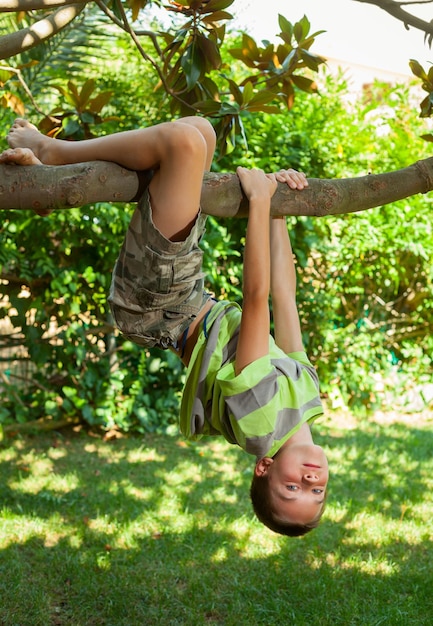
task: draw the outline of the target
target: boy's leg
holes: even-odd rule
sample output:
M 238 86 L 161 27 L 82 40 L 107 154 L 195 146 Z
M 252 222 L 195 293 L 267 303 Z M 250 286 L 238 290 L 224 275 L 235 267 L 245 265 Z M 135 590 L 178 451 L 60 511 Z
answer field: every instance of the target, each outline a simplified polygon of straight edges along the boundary
M 164 125 L 164 141 L 160 149 L 161 156 L 158 167 L 149 186 L 154 224 L 165 237 L 174 241 L 180 241 L 185 239 L 196 219 L 199 210 L 204 171 L 209 169 L 211 165 L 215 146 L 215 133 L 209 122 L 203 118 L 189 117 Z
M 154 223 L 164 236 L 173 240 L 181 240 L 186 237 L 196 217 L 199 207 L 203 175 L 204 171 L 210 167 L 215 146 L 215 134 L 210 124 L 204 118 L 194 117 L 187 117 L 174 122 L 169 122 L 143 129 L 128 131 L 89 140 L 73 142 L 52 139 L 41 134 L 35 127 L 24 120 L 16 120 L 8 136 L 8 143 L 13 148 L 30 148 L 43 163 L 51 165 L 85 162 L 95 160 L 112 161 L 133 170 L 154 169 L 155 173 L 149 188 L 152 202 L 152 212 Z

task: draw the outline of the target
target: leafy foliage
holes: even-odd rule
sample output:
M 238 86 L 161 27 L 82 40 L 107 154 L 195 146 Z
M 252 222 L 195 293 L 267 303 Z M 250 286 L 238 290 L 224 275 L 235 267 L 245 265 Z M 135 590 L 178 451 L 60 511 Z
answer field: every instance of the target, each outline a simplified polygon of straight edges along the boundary
M 22 73 L 34 105 L 40 112 L 47 104 L 46 89 L 50 90 L 50 104 L 54 100 L 52 93 L 53 87 L 59 89 L 65 101 L 73 104 L 75 109 L 65 111 L 64 103 L 44 114 L 46 118 L 41 125 L 44 130 L 58 133 L 63 123 L 64 136 L 87 137 L 90 123 L 97 121 L 100 111 L 95 107 L 83 115 L 81 94 L 88 88 L 88 80 L 82 86 L 75 81 L 87 60 L 104 59 L 120 32 L 106 27 L 108 19 L 128 34 L 128 43 L 134 43 L 146 70 L 152 75 L 153 89 L 162 91 L 168 102 L 172 116 L 190 115 L 200 113 L 217 119 L 216 129 L 220 140 L 220 149 L 223 154 L 232 147 L 228 139 L 242 132 L 242 115 L 246 112 L 266 111 L 278 112 L 282 106 L 291 109 L 296 92 L 313 92 L 317 89 L 312 77 L 324 60 L 312 52 L 311 48 L 319 32 L 311 34 L 309 21 L 305 16 L 294 25 L 281 15 L 279 21 L 281 43 L 277 46 L 269 42 L 258 45 L 251 37 L 244 35 L 241 46 L 229 50 L 230 62 L 222 58 L 221 50 L 226 40 L 226 25 L 233 17 L 227 10 L 234 0 L 214 0 L 172 2 L 164 7 L 172 17 L 170 25 L 160 26 L 152 17 L 151 2 L 141 1 L 127 3 L 131 13 L 119 2 L 107 5 L 103 14 L 91 3 L 70 25 L 43 44 L 16 55 L 12 60 L 9 75 L 11 94 L 19 98 L 22 105 L 20 89 L 13 78 L 18 69 Z M 18 14 L 16 28 L 24 28 L 33 22 L 33 14 Z M 237 59 L 243 75 L 239 81 L 233 81 L 231 74 L 232 59 Z M 149 24 L 151 29 L 134 32 L 130 21 Z M 58 69 L 68 67 L 68 85 L 59 85 L 58 78 L 65 75 Z M 106 94 L 99 94 L 99 104 L 107 102 Z M 12 97 L 2 102 L 3 106 L 13 106 Z M 64 121 L 67 116 L 69 124 Z
M 230 54 L 242 64 L 245 73 L 239 82 L 233 81 L 230 75 L 231 65 L 222 60 L 221 49 L 226 43 L 227 26 L 233 18 L 230 10 L 234 0 L 183 0 L 166 3 L 156 0 L 112 0 L 98 3 L 86 2 L 85 9 L 78 12 L 70 26 L 61 30 L 54 22 L 51 35 L 42 42 L 35 41 L 30 51 L 24 51 L 14 42 L 9 49 L 11 68 L 10 78 L 22 71 L 32 76 L 38 75 L 39 85 L 47 81 L 60 69 L 68 67 L 68 80 L 87 63 L 108 49 L 103 41 L 125 32 L 130 45 L 134 46 L 143 59 L 147 71 L 153 73 L 154 87 L 162 90 L 168 99 L 172 116 L 200 113 L 218 118 L 216 126 L 222 153 L 228 149 L 233 135 L 242 134 L 242 112 L 247 111 L 275 111 L 282 106 L 291 109 L 297 91 L 313 92 L 317 89 L 314 76 L 324 59 L 311 52 L 315 40 L 323 31 L 310 34 L 310 22 L 306 16 L 294 24 L 281 14 L 279 20 L 281 44 L 277 45 L 265 40 L 260 46 L 251 36 L 244 34 L 240 45 L 230 50 Z M 17 5 L 19 12 L 14 15 L 0 12 L 0 33 L 24 29 L 45 15 L 45 11 L 28 11 L 24 3 Z M 411 61 L 413 73 L 420 79 L 429 96 L 421 103 L 421 116 L 431 116 L 431 79 L 417 61 Z M 24 103 L 19 89 L 14 89 L 16 80 L 11 78 L 12 88 L 0 101 L 0 106 L 14 108 L 16 112 Z M 426 40 L 431 44 L 431 24 L 415 18 L 414 26 L 425 32 Z M 390 11 L 389 2 L 380 7 L 398 19 L 414 19 L 409 13 L 400 14 Z M 30 79 L 27 89 L 35 107 L 40 109 L 33 94 L 34 80 Z M 432 141 L 429 133 L 424 139 Z
M 431 117 L 433 113 L 433 66 L 426 72 L 420 64 L 420 63 L 415 60 L 410 60 L 410 66 L 414 75 L 421 79 L 422 83 L 421 84 L 423 90 L 427 92 L 427 96 L 423 100 L 420 105 L 420 117 Z M 424 139 L 431 142 L 433 141 L 433 133 L 423 135 Z

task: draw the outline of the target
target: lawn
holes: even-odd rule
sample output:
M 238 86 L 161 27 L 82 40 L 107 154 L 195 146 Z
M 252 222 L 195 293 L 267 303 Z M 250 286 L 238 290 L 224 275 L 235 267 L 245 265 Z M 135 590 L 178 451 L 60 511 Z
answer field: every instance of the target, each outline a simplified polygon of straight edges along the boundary
M 218 439 L 193 445 L 177 438 L 149 435 L 138 438 L 105 439 L 88 433 L 69 431 L 7 439 L 0 449 L 0 625 L 5 626 L 144 626 L 148 625 L 301 626 L 420 626 L 433 624 L 433 414 L 393 417 L 379 415 L 365 420 L 330 413 L 320 426 L 317 442 L 325 446 L 330 460 L 331 476 L 328 503 L 322 526 L 303 538 L 291 539 L 274 535 L 253 519 L 248 494 L 252 463 L 242 452 Z

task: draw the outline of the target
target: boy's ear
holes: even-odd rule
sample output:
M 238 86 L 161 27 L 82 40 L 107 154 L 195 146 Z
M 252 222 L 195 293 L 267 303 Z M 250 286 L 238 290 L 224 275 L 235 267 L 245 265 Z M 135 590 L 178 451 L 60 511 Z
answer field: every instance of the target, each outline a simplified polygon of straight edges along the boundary
M 268 473 L 268 471 L 273 462 L 273 459 L 269 457 L 264 457 L 257 462 L 255 466 L 254 474 L 259 477 L 264 476 Z

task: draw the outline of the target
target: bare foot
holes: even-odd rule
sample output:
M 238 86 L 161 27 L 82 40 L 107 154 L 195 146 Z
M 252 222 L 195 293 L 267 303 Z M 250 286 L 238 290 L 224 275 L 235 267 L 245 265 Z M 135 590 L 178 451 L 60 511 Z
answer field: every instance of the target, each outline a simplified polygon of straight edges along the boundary
M 40 133 L 36 127 L 25 119 L 17 118 L 9 131 L 7 138 L 8 143 L 11 148 L 29 148 L 38 159 L 44 164 L 53 165 L 57 164 L 55 154 L 54 144 L 55 140 Z
M 29 148 L 10 148 L 0 154 L 0 163 L 24 166 L 43 165 L 43 164 L 34 154 Z M 33 209 L 37 214 L 43 217 L 47 216 L 54 210 L 41 208 L 42 209 Z
M 38 165 L 42 165 L 42 163 L 29 148 L 11 148 L 6 150 L 0 154 L 0 163 L 21 165 L 23 166 Z

